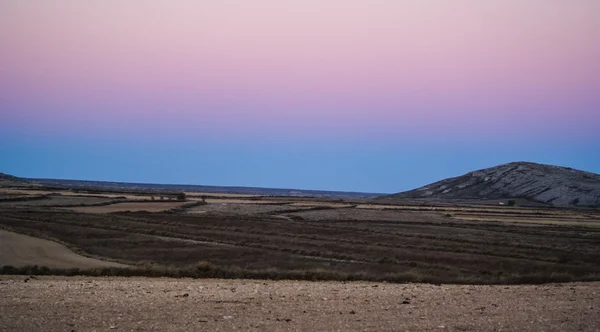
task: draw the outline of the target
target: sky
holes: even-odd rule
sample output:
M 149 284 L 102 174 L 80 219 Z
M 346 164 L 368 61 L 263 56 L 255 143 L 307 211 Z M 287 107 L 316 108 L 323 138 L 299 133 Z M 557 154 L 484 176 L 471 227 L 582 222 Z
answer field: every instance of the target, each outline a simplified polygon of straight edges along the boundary
M 394 0 L 222 0 L 218 1 L 118 0 L 0 0 L 0 172 L 26 177 L 138 182 L 270 187 L 390 193 L 411 189 L 437 180 L 512 161 L 528 161 L 559 165 L 600 173 L 600 0 Z

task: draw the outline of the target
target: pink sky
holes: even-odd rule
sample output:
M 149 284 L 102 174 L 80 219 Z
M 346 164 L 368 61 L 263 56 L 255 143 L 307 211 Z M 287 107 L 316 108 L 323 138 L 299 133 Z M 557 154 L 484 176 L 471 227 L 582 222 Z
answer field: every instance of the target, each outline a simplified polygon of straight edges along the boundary
M 451 133 L 453 124 L 485 126 L 483 130 L 507 131 L 517 121 L 542 133 L 563 127 L 575 133 L 580 129 L 593 133 L 600 125 L 600 1 L 595 0 L 413 1 L 374 0 L 298 1 L 268 0 L 177 1 L 57 0 L 51 1 L 9 0 L 0 4 L 0 103 L 2 116 L 18 125 L 46 126 L 59 121 L 75 124 L 88 121 L 100 128 L 119 122 L 138 121 L 156 127 L 168 122 L 173 130 L 190 129 L 204 125 L 241 126 L 259 131 L 266 126 L 295 125 L 306 128 L 317 122 L 322 131 L 343 122 L 350 132 L 361 126 L 375 132 L 380 128 L 443 128 Z

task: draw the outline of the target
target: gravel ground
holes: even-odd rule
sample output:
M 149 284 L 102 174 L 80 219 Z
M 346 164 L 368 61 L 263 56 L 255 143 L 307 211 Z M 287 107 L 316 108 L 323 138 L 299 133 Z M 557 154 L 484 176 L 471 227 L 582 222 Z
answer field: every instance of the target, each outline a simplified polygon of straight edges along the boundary
M 234 330 L 265 331 L 600 331 L 600 282 L 588 283 L 554 284 L 538 286 L 471 286 L 407 284 L 277 281 L 261 281 L 241 280 L 56 277 L 27 278 L 23 276 L 0 276 L 0 331 L 230 331 Z

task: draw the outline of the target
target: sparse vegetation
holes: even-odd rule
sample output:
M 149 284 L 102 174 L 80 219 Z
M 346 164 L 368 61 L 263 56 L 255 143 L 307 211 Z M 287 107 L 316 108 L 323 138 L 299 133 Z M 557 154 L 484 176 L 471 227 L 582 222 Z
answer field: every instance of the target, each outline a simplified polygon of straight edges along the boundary
M 287 211 L 285 205 L 280 210 L 254 215 L 212 213 L 196 215 L 181 214 L 188 209 L 201 205 L 203 201 L 193 201 L 167 213 L 136 212 L 115 214 L 86 214 L 64 211 L 37 209 L 2 209 L 0 227 L 35 236 L 58 240 L 80 253 L 131 264 L 148 260 L 148 265 L 125 271 L 114 269 L 76 271 L 79 275 L 148 275 L 200 277 L 336 280 L 413 281 L 439 283 L 533 283 L 555 281 L 600 279 L 600 230 L 573 226 L 510 224 L 457 220 L 432 212 L 324 208 Z M 201 273 L 191 268 L 202 260 L 208 261 Z M 48 273 L 64 274 L 75 273 L 71 270 L 52 270 Z M 9 273 L 34 273 L 26 269 Z
M 550 281 L 589 280 L 600 279 L 600 217 L 598 211 L 516 207 L 410 204 L 397 204 L 375 201 L 280 197 L 187 195 L 183 192 L 147 191 L 118 197 L 103 191 L 55 191 L 38 188 L 34 190 L 7 189 L 0 204 L 0 228 L 57 241 L 81 254 L 136 266 L 131 269 L 62 270 L 39 267 L 4 267 L 2 273 L 166 276 L 327 280 L 358 280 L 447 283 L 534 283 Z
M 218 267 L 206 262 L 201 262 L 197 264 L 183 267 L 174 267 L 159 265 L 148 265 L 129 268 L 107 267 L 103 268 L 83 269 L 74 268 L 68 269 L 49 268 L 44 266 L 28 266 L 22 267 L 4 266 L 0 267 L 0 274 L 9 275 L 48 275 L 71 276 L 111 276 L 132 277 L 136 276 L 151 277 L 194 278 L 248 279 L 327 281 L 368 281 L 398 283 L 412 282 L 438 284 L 442 283 L 453 284 L 535 284 L 569 282 L 576 280 L 583 281 L 591 281 L 600 279 L 600 275 L 596 274 L 577 278 L 567 273 L 537 274 L 514 274 L 503 276 L 500 280 L 493 282 L 480 278 L 458 278 L 450 280 L 434 276 L 423 275 L 414 271 L 399 273 L 376 274 L 367 272 L 346 273 L 321 269 L 287 270 L 279 270 L 275 268 L 256 270 L 237 268 Z

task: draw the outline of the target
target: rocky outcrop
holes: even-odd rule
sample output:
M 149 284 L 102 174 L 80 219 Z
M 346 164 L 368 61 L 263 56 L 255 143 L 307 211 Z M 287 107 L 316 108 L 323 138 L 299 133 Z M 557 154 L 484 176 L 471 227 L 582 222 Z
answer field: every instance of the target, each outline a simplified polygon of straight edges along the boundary
M 386 197 L 399 198 L 461 199 L 494 199 L 521 198 L 536 202 L 557 206 L 600 206 L 600 175 L 593 173 L 563 167 L 524 162 L 515 162 L 470 172 L 461 176 L 436 182 L 417 189 L 392 195 Z

